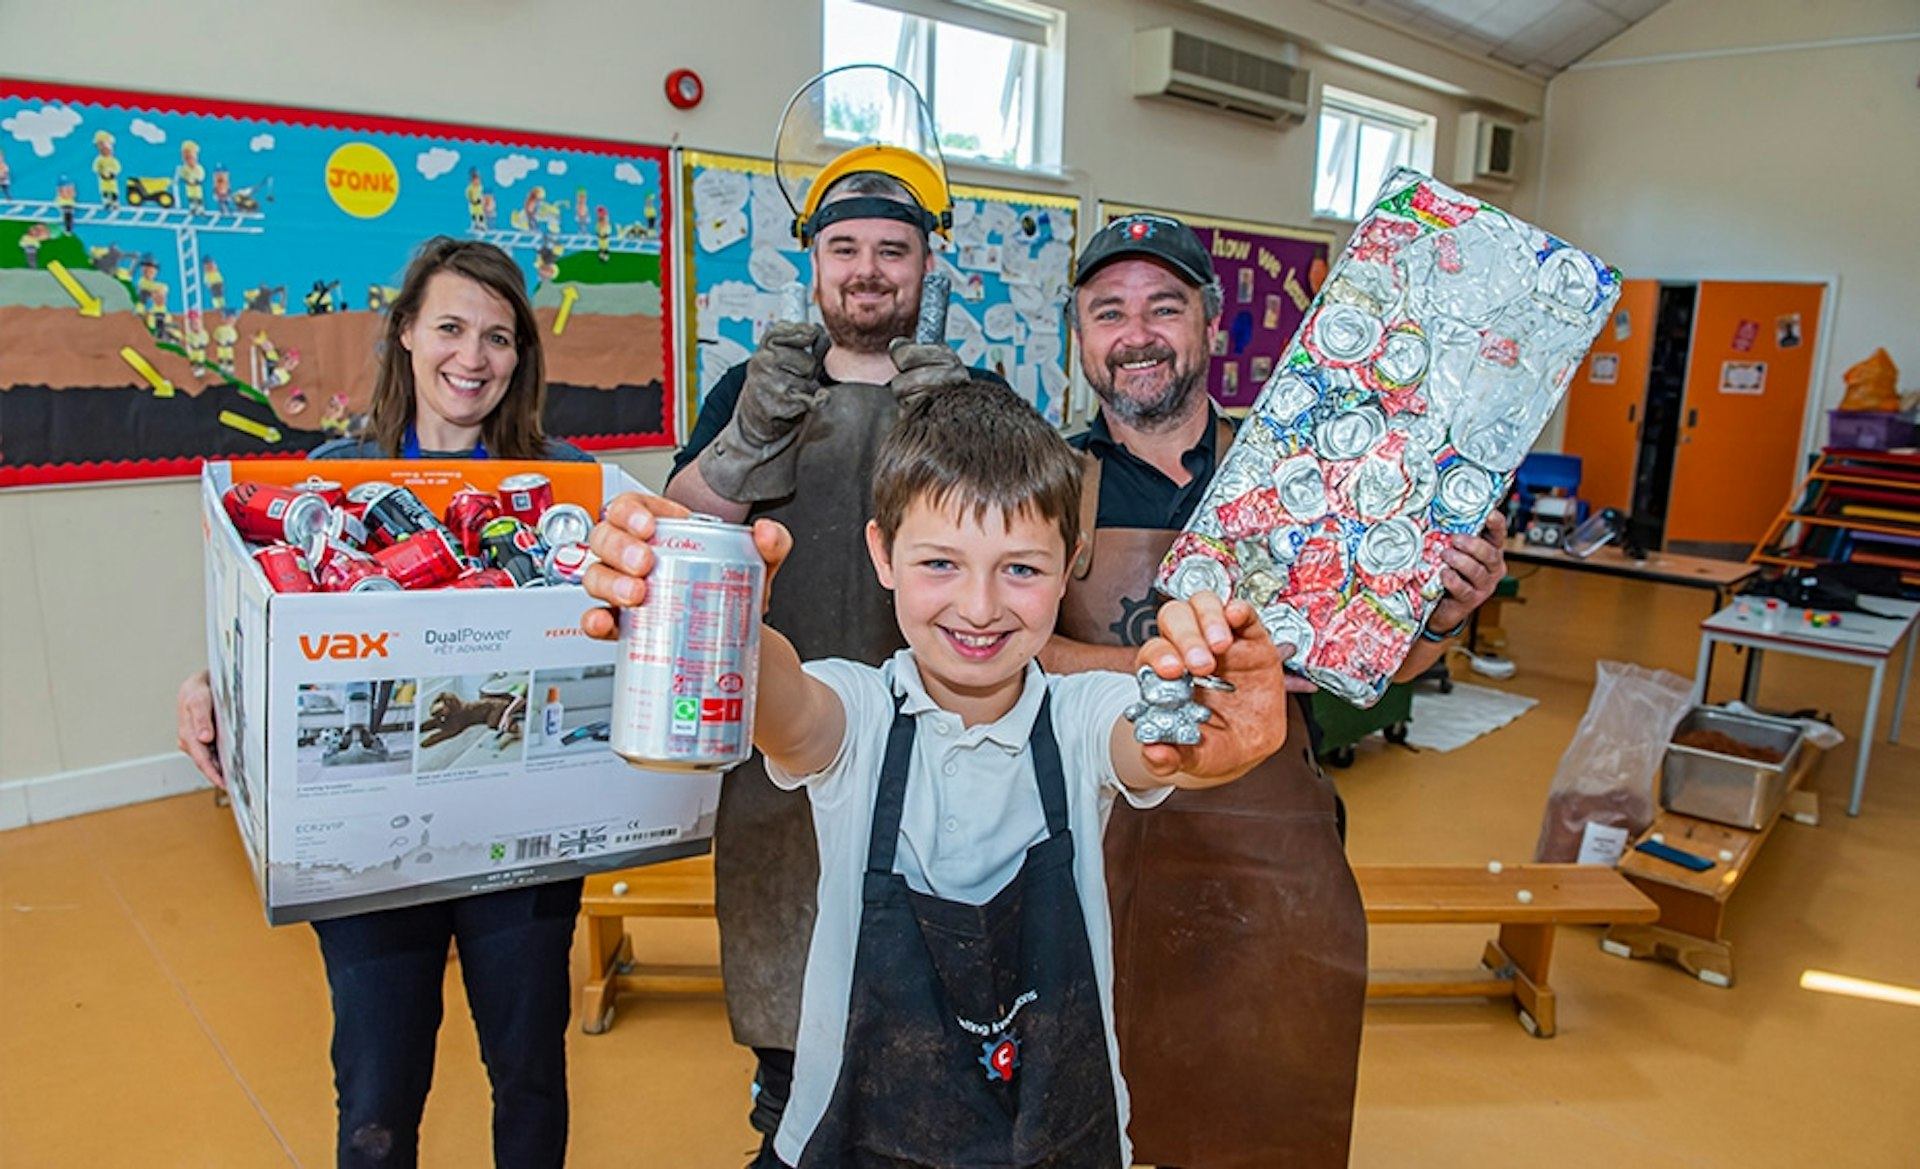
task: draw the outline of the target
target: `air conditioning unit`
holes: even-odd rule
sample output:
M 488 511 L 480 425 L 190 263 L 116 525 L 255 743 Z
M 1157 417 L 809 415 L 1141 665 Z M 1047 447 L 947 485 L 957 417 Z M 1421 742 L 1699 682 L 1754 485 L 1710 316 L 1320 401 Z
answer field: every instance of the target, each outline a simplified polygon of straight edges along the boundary
M 1518 176 L 1517 155 L 1517 126 L 1483 113 L 1470 112 L 1460 115 L 1456 140 L 1455 182 L 1461 184 L 1510 185 Z
M 1286 125 L 1304 120 L 1308 111 L 1310 72 L 1289 63 L 1217 43 L 1168 27 L 1136 31 L 1133 42 L 1132 91 L 1136 96 L 1174 98 L 1252 117 L 1273 125 Z

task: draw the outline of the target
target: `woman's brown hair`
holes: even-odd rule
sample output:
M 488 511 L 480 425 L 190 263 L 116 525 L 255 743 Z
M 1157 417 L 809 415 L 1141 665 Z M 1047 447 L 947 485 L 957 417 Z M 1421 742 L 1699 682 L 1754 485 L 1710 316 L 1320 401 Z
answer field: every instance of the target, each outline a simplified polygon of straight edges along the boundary
M 444 271 L 475 281 L 507 303 L 514 318 L 517 362 L 506 393 L 483 422 L 481 441 L 490 456 L 515 459 L 544 459 L 547 447 L 541 424 L 546 385 L 543 354 L 536 317 L 526 291 L 524 272 L 506 252 L 489 243 L 439 236 L 422 244 L 406 271 L 399 294 L 391 304 L 377 355 L 379 365 L 372 396 L 367 436 L 389 457 L 400 457 L 407 430 L 414 424 L 417 407 L 411 355 L 400 340 L 419 313 L 431 277 Z

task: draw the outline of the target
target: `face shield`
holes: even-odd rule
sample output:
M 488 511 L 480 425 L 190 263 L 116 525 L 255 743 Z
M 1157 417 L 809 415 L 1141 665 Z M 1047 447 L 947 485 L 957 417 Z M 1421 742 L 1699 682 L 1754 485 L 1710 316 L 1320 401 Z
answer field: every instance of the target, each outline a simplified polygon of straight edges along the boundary
M 906 77 L 882 65 L 849 65 L 820 74 L 801 87 L 787 105 L 778 130 L 773 153 L 776 180 L 794 216 L 794 233 L 806 247 L 825 226 L 847 219 L 879 218 L 911 223 L 924 232 L 947 235 L 952 219 L 950 190 L 933 120 L 917 90 Z M 859 193 L 838 197 L 823 206 L 822 197 L 841 179 L 860 172 L 876 172 L 898 181 L 914 198 L 915 206 L 881 194 Z

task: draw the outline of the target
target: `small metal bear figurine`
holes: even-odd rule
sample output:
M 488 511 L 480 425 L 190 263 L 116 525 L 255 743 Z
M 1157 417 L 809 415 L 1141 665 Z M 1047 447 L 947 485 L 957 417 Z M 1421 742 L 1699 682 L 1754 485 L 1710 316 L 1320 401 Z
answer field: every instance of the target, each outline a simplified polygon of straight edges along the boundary
M 1151 667 L 1142 666 L 1136 672 L 1143 700 L 1129 705 L 1122 714 L 1134 724 L 1134 738 L 1142 744 L 1167 743 L 1195 746 L 1200 740 L 1199 724 L 1210 719 L 1211 710 L 1192 700 L 1192 691 L 1196 681 L 1190 673 L 1175 679 L 1161 678 Z

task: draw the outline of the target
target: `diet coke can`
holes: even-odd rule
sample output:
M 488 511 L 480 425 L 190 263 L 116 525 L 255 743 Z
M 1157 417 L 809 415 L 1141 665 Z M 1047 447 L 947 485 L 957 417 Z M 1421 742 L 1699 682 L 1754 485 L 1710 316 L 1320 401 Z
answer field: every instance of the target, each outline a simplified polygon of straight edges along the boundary
M 253 558 L 265 574 L 270 588 L 277 593 L 305 593 L 317 591 L 314 579 L 300 550 L 289 544 L 279 543 L 262 548 L 253 553 Z
M 481 532 L 489 522 L 500 517 L 502 513 L 499 499 L 491 493 L 472 488 L 466 488 L 454 493 L 444 517 L 446 527 L 452 532 L 465 555 L 472 558 L 481 556 Z
M 634 765 L 659 769 L 706 771 L 730 768 L 750 755 L 766 566 L 754 547 L 750 529 L 697 515 L 687 520 L 658 519 L 652 544 L 656 559 L 644 604 L 620 610 L 614 681 L 611 748 Z
M 263 544 L 279 542 L 304 546 L 325 524 L 330 513 L 325 498 L 296 489 L 255 482 L 238 482 L 223 494 L 223 506 L 241 536 L 249 542 Z
M 439 518 L 409 489 L 385 482 L 370 482 L 357 485 L 348 492 L 349 500 L 363 505 L 362 518 L 366 528 L 370 547 L 396 544 L 414 534 L 434 530 L 445 531 Z
M 466 565 L 452 539 L 443 528 L 417 533 L 374 553 L 374 559 L 384 572 L 406 589 L 432 588 L 454 581 L 465 571 Z
M 551 548 L 543 560 L 543 576 L 550 585 L 579 584 L 583 582 L 587 567 L 596 559 L 585 543 L 562 543 Z
M 561 503 L 550 506 L 541 517 L 536 526 L 542 543 L 549 548 L 554 548 L 567 544 L 584 544 L 588 540 L 593 524 L 593 517 L 586 509 L 574 504 Z
M 498 488 L 503 512 L 530 526 L 537 525 L 541 517 L 554 503 L 552 484 L 546 475 L 531 472 L 509 476 L 501 480 Z

